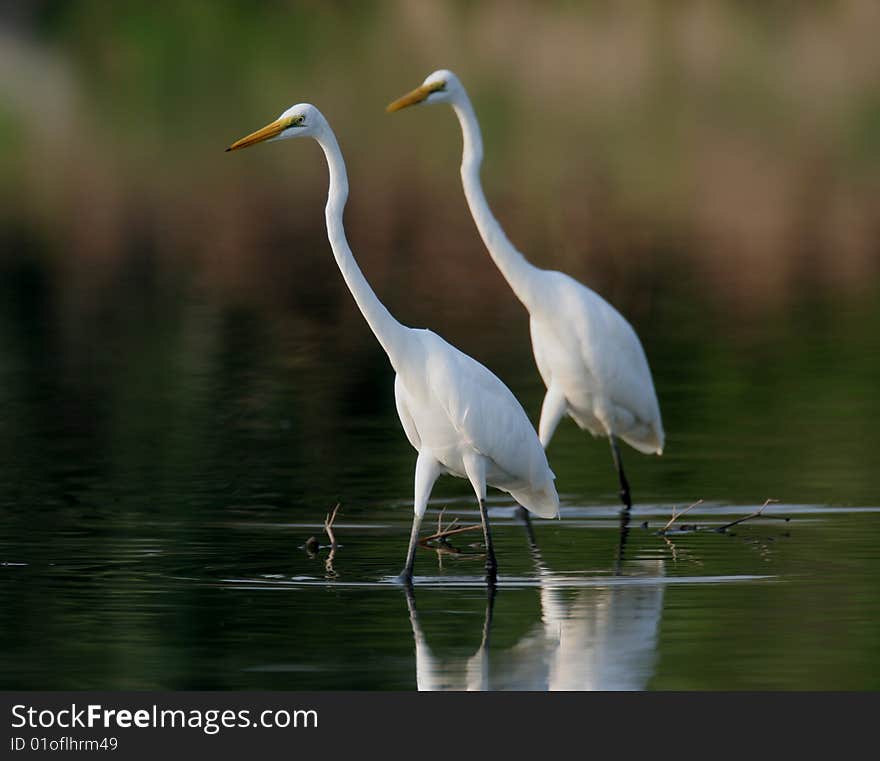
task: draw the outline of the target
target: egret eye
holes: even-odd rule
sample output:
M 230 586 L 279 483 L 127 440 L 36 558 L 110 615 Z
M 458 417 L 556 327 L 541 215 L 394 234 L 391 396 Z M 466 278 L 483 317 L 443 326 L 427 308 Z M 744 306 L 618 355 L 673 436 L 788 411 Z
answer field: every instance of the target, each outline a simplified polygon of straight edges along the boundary
M 293 119 L 292 124 L 294 126 L 299 126 L 303 124 L 304 120 L 304 115 L 299 115 Z

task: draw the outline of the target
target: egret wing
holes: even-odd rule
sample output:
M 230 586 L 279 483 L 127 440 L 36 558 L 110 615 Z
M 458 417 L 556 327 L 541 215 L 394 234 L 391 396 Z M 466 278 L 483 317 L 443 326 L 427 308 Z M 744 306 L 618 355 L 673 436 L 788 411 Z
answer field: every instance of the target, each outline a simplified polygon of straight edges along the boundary
M 659 407 L 648 362 L 639 338 L 631 326 L 616 309 L 594 292 L 572 280 L 578 287 L 576 297 L 581 317 L 572 322 L 588 372 L 598 381 L 600 393 L 613 405 L 612 414 L 630 417 L 633 427 L 646 426 L 657 435 L 659 448 L 663 446 L 663 435 Z
M 534 428 L 520 404 L 506 385 L 484 366 L 433 334 L 433 350 L 426 353 L 428 382 L 434 396 L 444 409 L 451 423 L 470 446 L 491 460 L 511 477 L 533 486 L 540 487 L 553 477 Z

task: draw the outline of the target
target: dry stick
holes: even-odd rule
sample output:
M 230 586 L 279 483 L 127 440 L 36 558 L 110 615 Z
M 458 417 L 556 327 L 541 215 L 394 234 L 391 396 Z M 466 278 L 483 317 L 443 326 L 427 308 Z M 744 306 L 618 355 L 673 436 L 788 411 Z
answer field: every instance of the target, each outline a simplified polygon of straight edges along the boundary
M 673 506 L 673 514 L 671 518 L 668 522 L 658 533 L 663 534 L 671 527 L 674 522 L 691 509 L 703 503 L 704 499 L 699 499 L 698 501 L 685 508 L 676 514 Z
M 754 518 L 759 517 L 763 514 L 764 509 L 770 504 L 779 502 L 779 500 L 768 498 L 762 506 L 756 511 L 748 515 L 735 520 L 715 529 L 719 533 L 724 532 L 728 529 L 738 524 Z
M 445 513 L 446 507 L 442 508 L 438 517 L 437 533 L 433 536 L 441 536 L 453 528 L 459 521 L 458 517 L 453 518 L 451 522 L 444 527 L 442 523 L 442 518 Z
M 338 512 L 342 504 L 338 502 L 331 512 L 327 514 L 324 524 L 324 528 L 331 543 L 331 549 L 334 549 L 338 546 L 336 540 L 332 527 Z
M 448 524 L 446 526 L 441 533 L 450 531 L 451 530 L 459 523 L 459 519 L 460 518 L 456 517 Z
M 341 506 L 341 503 L 337 503 L 332 512 L 327 514 L 324 524 L 325 531 L 331 543 L 330 547 L 330 551 L 325 561 L 325 572 L 328 578 L 334 578 L 338 575 L 333 567 L 333 563 L 338 545 L 332 528 L 337 514 Z
M 438 516 L 437 534 L 420 541 L 420 545 L 427 547 L 427 542 L 432 539 L 437 538 L 439 543 L 431 548 L 437 552 L 439 567 L 443 569 L 443 555 L 447 554 L 458 555 L 462 552 L 448 544 L 445 537 L 449 536 L 451 531 L 459 522 L 459 518 L 455 517 L 444 527 L 442 521 L 443 516 L 447 507 L 443 507 Z
M 469 531 L 482 530 L 482 524 L 475 524 L 473 525 L 460 527 L 455 529 L 445 530 L 419 540 L 419 544 L 425 546 L 428 542 L 440 539 L 443 539 L 449 536 Z

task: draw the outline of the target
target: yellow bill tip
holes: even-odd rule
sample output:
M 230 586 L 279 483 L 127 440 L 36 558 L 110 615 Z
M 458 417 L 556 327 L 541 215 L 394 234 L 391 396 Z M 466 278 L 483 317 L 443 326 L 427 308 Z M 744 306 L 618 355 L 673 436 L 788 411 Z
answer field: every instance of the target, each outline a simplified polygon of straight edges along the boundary
M 410 106 L 415 105 L 423 101 L 432 93 L 442 88 L 445 83 L 439 82 L 431 85 L 422 85 L 407 93 L 386 106 L 386 112 L 391 113 L 398 111 Z
M 262 128 L 246 136 L 235 142 L 226 148 L 225 152 L 233 151 L 253 145 L 274 138 L 286 129 L 291 126 L 291 119 L 279 119 Z

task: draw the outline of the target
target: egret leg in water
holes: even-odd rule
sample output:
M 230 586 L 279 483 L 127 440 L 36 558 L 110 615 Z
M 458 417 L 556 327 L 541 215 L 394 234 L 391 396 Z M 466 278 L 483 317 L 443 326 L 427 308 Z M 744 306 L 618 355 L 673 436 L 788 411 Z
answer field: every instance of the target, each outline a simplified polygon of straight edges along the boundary
M 480 511 L 486 550 L 486 561 L 485 566 L 487 582 L 491 585 L 495 584 L 497 580 L 497 564 L 492 539 L 489 522 L 488 512 L 485 499 L 480 499 Z
M 630 492 L 630 488 L 623 468 L 622 461 L 616 437 L 612 435 L 609 438 L 614 464 L 618 475 L 620 487 L 619 495 L 624 507 L 627 512 L 632 508 L 632 502 Z
M 414 517 L 405 565 L 403 572 L 397 578 L 397 580 L 408 585 L 412 585 L 412 579 L 414 563 L 414 559 L 418 538 L 419 529 L 421 522 L 421 517 L 417 515 Z
M 517 511 L 517 517 L 523 522 L 529 544 L 531 546 L 536 544 L 535 536 L 533 526 L 531 522 L 529 514 L 527 510 L 521 506 L 518 506 Z

